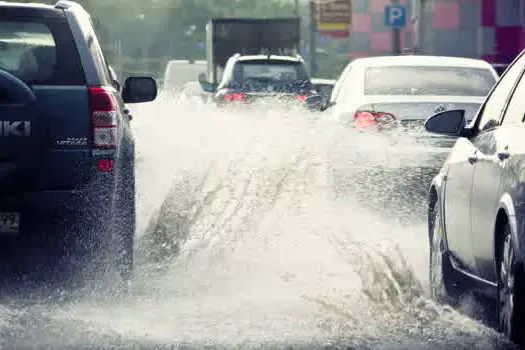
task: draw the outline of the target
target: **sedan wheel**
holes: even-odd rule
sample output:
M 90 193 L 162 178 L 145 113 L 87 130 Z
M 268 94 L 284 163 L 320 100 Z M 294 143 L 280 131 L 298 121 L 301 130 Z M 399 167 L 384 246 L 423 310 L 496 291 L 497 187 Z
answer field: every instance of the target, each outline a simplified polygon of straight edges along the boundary
M 523 296 L 520 292 L 520 285 L 523 281 L 520 280 L 516 263 L 514 247 L 512 243 L 510 228 L 507 226 L 505 233 L 505 238 L 501 252 L 501 260 L 499 264 L 499 271 L 498 292 L 499 302 L 498 304 L 500 329 L 508 339 L 519 344 L 524 344 L 524 338 L 521 333 L 525 324 L 523 314 L 524 309 Z
M 445 249 L 445 245 L 441 221 L 441 210 L 437 202 L 433 211 L 430 242 L 429 267 L 429 280 L 430 296 L 435 300 L 441 303 L 453 304 L 457 301 L 459 294 L 457 287 L 452 279 L 453 269 Z

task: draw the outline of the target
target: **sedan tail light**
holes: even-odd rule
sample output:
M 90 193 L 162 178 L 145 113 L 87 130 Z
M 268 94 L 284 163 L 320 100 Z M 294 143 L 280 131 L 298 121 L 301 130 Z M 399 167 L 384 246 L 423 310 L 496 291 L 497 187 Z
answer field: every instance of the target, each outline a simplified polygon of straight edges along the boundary
M 304 102 L 306 100 L 307 96 L 305 95 L 298 95 L 297 98 L 300 102 Z
M 246 99 L 245 98 L 244 94 L 240 93 L 228 93 L 223 96 L 223 100 L 226 102 L 238 101 L 242 101 Z
M 395 126 L 396 119 L 394 115 L 389 113 L 382 112 L 366 111 L 356 111 L 354 115 L 354 119 L 359 129 L 368 129 L 374 127 L 391 127 Z

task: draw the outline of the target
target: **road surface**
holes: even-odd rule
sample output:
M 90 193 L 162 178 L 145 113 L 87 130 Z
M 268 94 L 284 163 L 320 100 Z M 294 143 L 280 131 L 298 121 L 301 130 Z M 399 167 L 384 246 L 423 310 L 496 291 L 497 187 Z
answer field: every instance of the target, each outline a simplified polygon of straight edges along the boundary
M 218 112 L 209 106 L 173 101 L 135 107 L 133 125 L 137 138 L 138 158 L 137 165 L 139 228 L 137 247 L 137 272 L 132 293 L 127 296 L 111 290 L 86 289 L 74 290 L 6 280 L 0 302 L 0 339 L 4 349 L 103 349 L 234 348 L 457 349 L 501 349 L 510 347 L 496 332 L 459 312 L 434 304 L 427 296 L 427 264 L 428 248 L 424 212 L 426 182 L 438 168 L 443 156 L 423 148 L 407 137 L 392 138 L 362 134 L 342 127 L 327 116 L 321 117 L 285 106 L 266 106 L 234 113 Z M 467 300 L 464 311 L 475 316 L 476 304 Z

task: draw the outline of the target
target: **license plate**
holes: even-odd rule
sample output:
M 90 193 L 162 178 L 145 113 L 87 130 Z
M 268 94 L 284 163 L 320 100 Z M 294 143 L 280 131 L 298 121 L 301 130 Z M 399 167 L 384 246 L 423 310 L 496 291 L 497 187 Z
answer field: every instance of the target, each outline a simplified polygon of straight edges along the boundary
M 0 212 L 0 234 L 14 234 L 19 233 L 20 225 L 20 214 L 16 212 Z

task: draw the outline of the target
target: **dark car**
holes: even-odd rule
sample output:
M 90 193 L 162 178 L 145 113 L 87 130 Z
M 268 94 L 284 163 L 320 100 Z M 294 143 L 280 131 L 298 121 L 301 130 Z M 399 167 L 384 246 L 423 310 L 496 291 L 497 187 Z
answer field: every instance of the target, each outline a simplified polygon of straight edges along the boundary
M 79 4 L 68 1 L 60 1 L 54 6 L 0 2 L 0 230 L 1 248 L 20 260 L 31 259 L 37 253 L 42 253 L 45 259 L 60 256 L 59 265 L 77 272 L 108 267 L 114 267 L 126 281 L 131 278 L 133 263 L 133 246 L 135 230 L 135 208 L 134 141 L 125 103 L 136 103 L 154 100 L 158 91 L 154 79 L 144 77 L 127 79 L 120 93 L 102 51 L 89 15 Z
M 237 54 L 228 59 L 221 82 L 217 85 L 217 90 L 213 97 L 213 101 L 219 104 L 251 103 L 262 99 L 266 100 L 270 98 L 301 103 L 312 93 L 312 85 L 303 60 L 299 57 L 272 55 L 243 56 Z
M 430 187 L 428 220 L 430 252 L 429 267 L 430 289 L 432 296 L 438 300 L 454 303 L 466 292 L 479 293 L 494 301 L 497 307 L 497 317 L 501 331 L 511 340 L 521 344 L 525 343 L 525 240 L 525 98 L 525 57 L 523 51 L 506 71 L 489 94 L 473 121 L 466 126 L 464 110 L 453 110 L 442 112 L 431 117 L 425 123 L 426 131 L 459 137 L 441 171 L 434 179 Z

